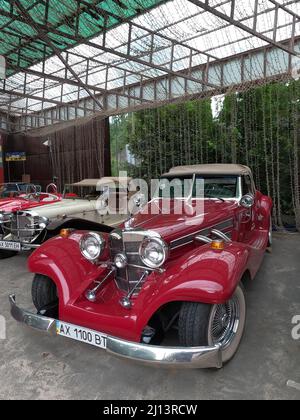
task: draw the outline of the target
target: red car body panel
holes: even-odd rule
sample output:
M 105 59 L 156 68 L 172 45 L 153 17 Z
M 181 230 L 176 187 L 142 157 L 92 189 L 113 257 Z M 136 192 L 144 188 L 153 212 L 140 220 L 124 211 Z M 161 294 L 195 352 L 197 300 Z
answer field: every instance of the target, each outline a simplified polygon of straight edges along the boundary
M 254 206 L 249 219 L 249 211 L 233 201 L 205 201 L 204 216 L 200 223 L 188 223 L 189 219 L 181 215 L 146 215 L 142 212 L 133 218 L 130 224 L 131 228 L 140 228 L 157 231 L 168 244 L 182 236 L 198 232 L 205 228 L 211 227 L 225 220 L 233 220 L 232 243 L 226 243 L 224 251 L 215 251 L 208 245 L 201 244 L 196 241 L 183 247 L 172 249 L 170 257 L 164 267 L 164 273 L 153 272 L 149 275 L 139 294 L 132 298 L 132 308 L 129 310 L 122 307 L 119 302 L 125 293 L 118 289 L 113 276 L 104 283 L 95 303 L 89 302 L 85 297 L 85 292 L 92 287 L 95 281 L 103 279 L 109 269 L 103 266 L 93 264 L 83 257 L 79 248 L 79 242 L 84 232 L 74 232 L 67 238 L 58 237 L 50 240 L 34 252 L 29 259 L 29 271 L 50 277 L 56 284 L 59 296 L 59 318 L 63 321 L 100 331 L 128 340 L 140 342 L 142 331 L 159 308 L 171 302 L 191 301 L 212 304 L 224 303 L 230 298 L 246 271 L 253 278 L 260 267 L 268 242 L 272 199 L 257 192 Z M 103 260 L 107 260 L 106 254 Z
M 43 202 L 44 199 L 48 197 L 48 193 L 43 193 L 39 196 L 39 200 L 33 201 L 20 196 L 16 198 L 6 198 L 0 199 L 0 211 L 11 212 L 27 210 L 35 208 L 40 206 L 52 204 L 62 200 L 62 196 L 61 194 L 57 194 L 57 199 L 46 201 Z

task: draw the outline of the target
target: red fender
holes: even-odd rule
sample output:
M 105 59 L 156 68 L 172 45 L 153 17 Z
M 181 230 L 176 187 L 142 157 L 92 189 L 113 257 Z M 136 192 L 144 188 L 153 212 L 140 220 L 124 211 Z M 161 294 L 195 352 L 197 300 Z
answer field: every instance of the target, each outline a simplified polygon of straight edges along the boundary
M 201 302 L 211 304 L 223 303 L 231 297 L 241 278 L 250 265 L 251 249 L 243 244 L 234 242 L 227 245 L 224 251 L 214 251 L 207 245 L 198 247 L 176 260 L 170 261 L 165 272 L 161 273 L 151 273 L 139 295 L 133 299 L 133 306 L 129 311 L 121 307 L 119 300 L 122 295 L 112 280 L 105 284 L 101 293 L 101 302 L 89 303 L 84 297 L 85 290 L 89 288 L 94 280 L 101 280 L 107 272 L 107 268 L 102 268 L 87 261 L 81 254 L 78 245 L 82 232 L 75 232 L 68 238 L 57 237 L 46 242 L 29 257 L 29 270 L 34 273 L 41 274 L 51 278 L 57 286 L 60 299 L 60 319 L 69 322 L 105 332 L 126 339 L 139 341 L 142 331 L 152 317 L 161 307 L 170 302 L 183 301 Z
M 161 307 L 170 302 L 183 301 L 198 302 L 210 304 L 220 304 L 225 302 L 230 299 L 245 273 L 250 267 L 250 257 L 251 253 L 248 247 L 239 243 L 232 243 L 227 245 L 225 251 L 215 251 L 211 249 L 209 245 L 202 246 L 183 256 L 170 264 L 167 270 L 162 274 L 153 274 L 149 279 L 149 284 L 144 287 L 135 303 L 135 309 L 140 315 L 137 321 L 139 330 L 142 330 L 152 316 Z
M 59 295 L 60 305 L 66 305 L 75 302 L 78 297 L 88 286 L 94 280 L 100 276 L 106 270 L 91 263 L 82 256 L 79 247 L 79 241 L 82 236 L 82 233 L 74 233 L 68 238 L 57 237 L 46 242 L 39 248 L 32 253 L 28 260 L 28 267 L 30 272 L 37 274 L 41 274 L 52 279 L 57 287 Z

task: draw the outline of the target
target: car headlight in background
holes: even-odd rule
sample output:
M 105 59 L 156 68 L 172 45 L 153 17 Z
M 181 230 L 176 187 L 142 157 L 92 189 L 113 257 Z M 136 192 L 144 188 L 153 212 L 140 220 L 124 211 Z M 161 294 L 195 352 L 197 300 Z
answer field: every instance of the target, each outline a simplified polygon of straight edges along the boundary
M 45 217 L 38 217 L 38 219 L 37 223 L 34 224 L 37 225 L 38 225 L 39 229 L 44 230 L 47 226 L 49 223 L 49 219 Z
M 162 239 L 158 238 L 152 238 L 147 237 L 143 241 L 140 247 L 140 256 L 144 264 L 150 268 L 156 269 L 161 267 L 165 262 L 168 257 L 169 249 L 166 243 Z
M 90 232 L 85 234 L 84 235 L 80 241 L 80 247 L 82 255 L 88 260 L 91 261 L 95 261 L 100 257 L 104 250 L 105 246 L 105 240 L 102 236 L 102 235 L 94 232 Z
M 8 213 L 2 212 L 0 214 L 0 224 L 9 222 L 10 221 L 12 217 L 12 213 Z

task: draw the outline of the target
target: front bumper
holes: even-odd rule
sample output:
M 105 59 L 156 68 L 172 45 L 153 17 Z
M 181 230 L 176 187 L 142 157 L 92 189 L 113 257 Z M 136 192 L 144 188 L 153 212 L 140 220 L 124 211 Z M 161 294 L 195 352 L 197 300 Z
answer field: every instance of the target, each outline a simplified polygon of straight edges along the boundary
M 112 355 L 150 365 L 159 366 L 185 368 L 222 368 L 222 358 L 220 346 L 206 347 L 195 347 L 191 348 L 185 347 L 165 347 L 142 344 L 128 341 L 110 336 L 107 336 L 107 346 L 106 351 Z M 16 303 L 15 295 L 11 295 L 9 299 L 11 307 L 11 313 L 14 319 L 34 329 L 48 333 L 51 335 L 56 335 L 56 320 L 54 319 L 31 313 L 18 307 Z
M 0 235 L 0 241 L 3 241 L 8 242 L 12 244 L 18 244 L 19 248 L 19 249 L 11 247 L 12 248 L 0 248 L 3 251 L 14 251 L 18 252 L 27 251 L 33 250 L 38 248 L 42 245 L 38 244 L 27 243 L 21 242 L 17 242 L 9 240 L 4 240 Z

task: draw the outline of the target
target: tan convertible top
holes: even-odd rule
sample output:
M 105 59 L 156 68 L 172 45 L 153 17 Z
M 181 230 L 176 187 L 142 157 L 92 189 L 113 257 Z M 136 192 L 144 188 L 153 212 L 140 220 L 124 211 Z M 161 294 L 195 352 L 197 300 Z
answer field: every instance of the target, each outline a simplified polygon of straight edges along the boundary
M 100 179 L 86 179 L 76 183 L 72 184 L 72 186 L 83 187 L 90 187 L 105 186 L 114 185 L 118 186 L 120 183 L 123 187 L 124 186 L 128 185 L 132 178 L 122 177 L 104 177 Z
M 202 164 L 198 165 L 180 166 L 172 168 L 169 172 L 164 174 L 163 176 L 185 175 L 189 174 L 210 175 L 251 175 L 251 171 L 249 167 L 243 165 L 235 164 Z

